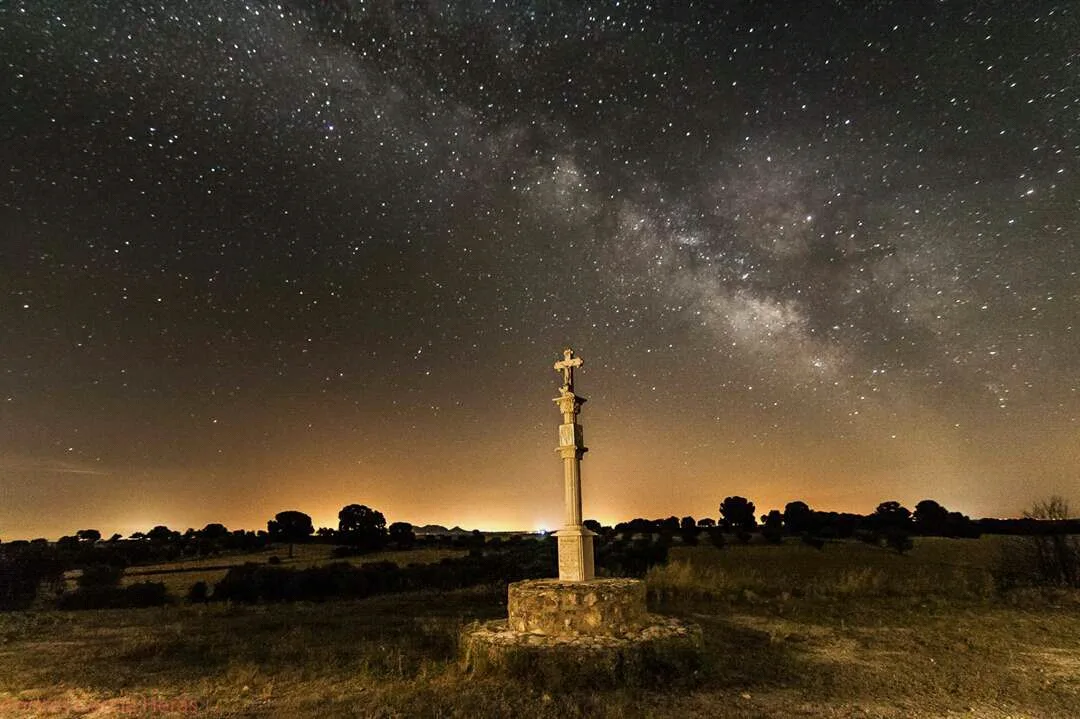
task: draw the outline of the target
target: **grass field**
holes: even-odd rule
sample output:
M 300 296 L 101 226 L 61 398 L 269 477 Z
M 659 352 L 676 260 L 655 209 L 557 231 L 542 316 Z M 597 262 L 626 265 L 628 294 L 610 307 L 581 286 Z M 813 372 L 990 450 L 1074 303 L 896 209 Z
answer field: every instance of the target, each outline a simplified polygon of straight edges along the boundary
M 176 597 L 184 597 L 193 583 L 204 581 L 211 586 L 222 579 L 230 567 L 243 565 L 248 562 L 266 564 L 271 556 L 279 557 L 281 567 L 301 569 L 337 561 L 345 561 L 355 564 L 384 561 L 391 561 L 403 566 L 409 563 L 431 563 L 440 561 L 445 558 L 457 558 L 467 554 L 467 550 L 432 548 L 423 548 L 404 551 L 381 551 L 338 560 L 332 556 L 333 546 L 324 544 L 298 544 L 294 546 L 293 557 L 289 558 L 287 545 L 273 546 L 254 552 L 185 560 L 160 564 L 131 567 L 125 571 L 122 584 L 127 585 L 138 582 L 159 582 L 165 584 L 169 593 Z
M 456 658 L 458 632 L 467 621 L 505 616 L 504 587 L 484 587 L 444 594 L 420 593 L 320 604 L 171 606 L 157 609 L 0 614 L 0 716 L 421 717 L 875 717 L 1080 718 L 1080 596 L 1068 593 L 997 592 L 988 573 L 1001 549 L 1000 540 L 920 540 L 908 557 L 857 543 L 831 543 L 823 552 L 797 545 L 676 548 L 668 565 L 649 573 L 651 609 L 697 621 L 705 632 L 706 660 L 698 675 L 666 687 L 564 692 L 504 679 L 464 675 Z

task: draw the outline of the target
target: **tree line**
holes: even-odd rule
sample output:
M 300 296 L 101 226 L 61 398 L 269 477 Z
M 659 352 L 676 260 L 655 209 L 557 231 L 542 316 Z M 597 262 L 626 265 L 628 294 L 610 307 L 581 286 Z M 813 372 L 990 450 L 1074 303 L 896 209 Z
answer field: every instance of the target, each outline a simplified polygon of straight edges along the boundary
M 118 587 L 125 568 L 189 558 L 253 552 L 284 544 L 292 557 L 295 544 L 314 542 L 334 545 L 333 556 L 343 558 L 380 550 L 406 550 L 419 545 L 467 549 L 471 555 L 501 551 L 501 539 L 489 539 L 476 530 L 469 534 L 418 537 L 409 522 L 388 523 L 382 512 L 361 504 L 348 504 L 339 511 L 337 528 L 315 528 L 310 516 L 298 510 L 283 510 L 267 521 L 266 530 L 230 530 L 218 522 L 180 533 L 163 525 L 124 538 L 118 533 L 103 541 L 100 531 L 85 528 L 52 544 L 44 539 L 0 542 L 0 610 L 29 606 L 41 591 L 64 595 L 64 572 L 81 569 L 77 592 L 66 595 L 67 606 L 126 606 L 165 602 L 164 586 L 150 582 Z M 597 561 L 618 575 L 640 573 L 646 565 L 660 561 L 673 540 L 692 546 L 704 537 L 720 548 L 732 537 L 741 542 L 762 541 L 780 544 L 789 536 L 822 550 L 828 540 L 856 539 L 889 547 L 902 553 L 912 548 L 914 536 L 976 538 L 984 533 L 1024 535 L 1038 539 L 1032 561 L 1057 585 L 1080 586 L 1080 519 L 1070 519 L 1063 499 L 1040 505 L 1020 519 L 972 519 L 928 499 L 917 503 L 913 512 L 894 500 L 883 502 L 869 515 L 814 510 L 805 502 L 793 501 L 759 516 L 754 502 L 737 494 L 725 498 L 718 508 L 718 518 L 670 517 L 650 520 L 639 517 L 607 528 L 590 519 L 585 524 L 599 535 Z M 358 577 L 341 568 L 333 576 L 356 591 L 359 586 L 411 587 L 429 575 L 419 569 L 390 577 Z M 309 572 L 310 578 L 246 570 L 252 582 L 321 582 L 327 579 L 318 572 Z M 269 589 L 270 594 L 304 595 L 305 588 Z M 490 576 L 487 569 L 472 567 L 468 576 Z M 431 586 L 448 586 L 456 581 L 443 577 Z M 269 557 L 269 564 L 281 563 L 277 555 Z M 465 571 L 464 565 L 439 571 Z M 204 596 L 211 596 L 210 587 L 204 587 Z

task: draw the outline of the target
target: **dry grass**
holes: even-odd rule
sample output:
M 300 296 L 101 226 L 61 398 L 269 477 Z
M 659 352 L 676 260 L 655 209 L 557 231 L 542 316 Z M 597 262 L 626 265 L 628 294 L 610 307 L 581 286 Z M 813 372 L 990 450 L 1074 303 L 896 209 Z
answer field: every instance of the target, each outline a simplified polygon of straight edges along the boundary
M 653 575 L 669 583 L 652 608 L 698 621 L 704 631 L 707 661 L 692 687 L 654 691 L 632 686 L 600 691 L 548 691 L 522 682 L 465 676 L 456 659 L 458 633 L 465 622 L 505 615 L 502 590 L 490 587 L 443 594 L 411 594 L 320 604 L 173 606 L 160 609 L 0 614 L 0 716 L 419 717 L 740 717 L 831 717 L 1030 719 L 1080 717 L 1080 605 L 1074 593 L 1013 603 L 972 590 L 968 579 L 933 588 L 954 564 L 977 569 L 986 545 L 966 542 L 918 548 L 912 557 L 896 557 L 851 543 L 828 547 L 823 556 L 803 554 L 803 547 L 732 547 L 721 552 L 705 547 L 677 551 L 673 568 Z M 793 570 L 818 590 L 791 593 Z M 704 588 L 679 593 L 673 587 Z
M 996 591 L 991 570 L 1002 550 L 1003 538 L 991 537 L 983 540 L 955 540 L 936 538 L 920 538 L 911 552 L 901 555 L 885 548 L 857 542 L 835 542 L 820 550 L 798 543 L 779 545 L 733 545 L 722 550 L 711 547 L 680 547 L 672 549 L 669 563 L 650 572 L 647 579 L 651 591 L 662 597 L 687 597 L 729 599 L 784 596 L 820 598 L 907 596 L 938 596 L 960 599 L 987 598 Z

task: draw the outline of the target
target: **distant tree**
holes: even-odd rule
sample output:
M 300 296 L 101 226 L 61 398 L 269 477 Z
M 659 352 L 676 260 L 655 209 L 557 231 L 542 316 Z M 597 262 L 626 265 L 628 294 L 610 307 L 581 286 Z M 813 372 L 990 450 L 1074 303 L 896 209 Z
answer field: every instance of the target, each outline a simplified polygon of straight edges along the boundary
M 380 548 L 385 545 L 387 538 L 387 530 L 385 516 L 380 512 L 364 505 L 350 504 L 342 508 L 339 513 L 339 540 L 349 545 L 362 549 L 372 550 Z
M 171 530 L 166 525 L 156 525 L 144 536 L 154 542 L 164 543 L 177 540 L 181 537 L 179 532 Z
M 411 524 L 407 522 L 395 522 L 390 525 L 388 529 L 388 536 L 390 541 L 400 549 L 410 549 L 414 544 L 416 538 Z
M 115 543 L 119 541 L 124 537 L 119 533 L 115 533 L 106 541 L 109 543 Z
M 645 534 L 652 533 L 656 527 L 652 521 L 641 518 L 634 518 L 624 525 L 626 530 L 632 533 L 638 533 Z
M 203 539 L 215 542 L 225 539 L 230 533 L 228 529 L 222 524 L 218 523 L 209 523 L 197 534 Z
M 147 535 L 141 531 L 137 531 L 132 533 L 129 537 L 129 539 L 134 540 L 139 540 L 146 539 Z
M 967 516 L 959 512 L 954 511 L 948 513 L 945 534 L 950 537 L 977 538 L 981 537 L 981 531 L 978 525 Z
M 793 501 L 786 504 L 783 514 L 783 519 L 784 525 L 789 533 L 796 534 L 813 531 L 813 512 L 805 502 L 799 501 Z
M 1069 534 L 1070 505 L 1063 497 L 1055 495 L 1045 500 L 1036 502 L 1030 510 L 1024 512 L 1024 518 L 1039 522 L 1039 531 L 1026 538 L 1028 542 L 1028 559 L 1026 563 L 1036 582 L 1043 585 L 1080 588 L 1080 536 Z
M 320 538 L 327 541 L 333 541 L 337 535 L 337 531 L 330 527 L 321 527 L 316 530 L 315 535 Z
M 754 503 L 741 496 L 726 497 L 719 507 L 720 514 L 728 525 L 737 531 L 750 532 L 756 527 L 755 508 Z
M 289 558 L 293 557 L 295 543 L 303 541 L 315 531 L 310 516 L 302 512 L 294 510 L 289 510 L 277 513 L 274 519 L 267 521 L 267 531 L 272 541 L 281 541 L 289 543 Z
M 685 516 L 680 521 L 680 530 L 681 540 L 684 545 L 691 546 L 697 545 L 699 541 L 699 529 L 696 520 L 691 516 Z
M 917 504 L 913 515 L 915 526 L 922 535 L 942 535 L 946 533 L 949 519 L 949 511 L 932 499 L 924 499 Z
M 583 526 L 593 532 L 597 534 L 602 533 L 603 528 L 599 521 L 592 519 L 587 519 L 583 521 Z
M 706 517 L 698 520 L 698 526 L 702 528 L 711 528 L 716 526 L 716 522 L 711 518 Z
M 888 501 L 880 503 L 871 517 L 874 524 L 883 529 L 907 529 L 910 525 L 911 512 L 897 501 Z
M 767 514 L 762 516 L 762 535 L 771 543 L 778 544 L 782 542 L 783 538 L 783 515 L 779 510 L 773 509 Z
M 696 546 L 699 542 L 699 533 L 700 531 L 696 526 L 691 529 L 681 529 L 680 534 L 682 543 L 687 546 Z
M 93 529 L 83 529 L 76 532 L 76 536 L 80 541 L 91 544 L 95 543 L 101 539 L 101 534 L 99 530 Z

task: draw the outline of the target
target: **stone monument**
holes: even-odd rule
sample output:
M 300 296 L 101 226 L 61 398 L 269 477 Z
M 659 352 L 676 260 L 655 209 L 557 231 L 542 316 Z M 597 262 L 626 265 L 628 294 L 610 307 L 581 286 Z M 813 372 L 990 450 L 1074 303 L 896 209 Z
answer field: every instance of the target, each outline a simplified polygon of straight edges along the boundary
M 559 445 L 557 451 L 563 460 L 565 495 L 565 519 L 563 527 L 556 533 L 558 544 L 558 568 L 560 581 L 590 581 L 595 578 L 593 537 L 594 533 L 584 527 L 582 521 L 581 479 L 580 462 L 587 449 L 584 445 L 582 428 L 576 419 L 585 400 L 574 393 L 574 369 L 583 366 L 583 359 L 573 356 L 573 350 L 568 348 L 564 352 L 564 358 L 554 364 L 554 369 L 563 374 L 563 385 L 559 388 L 560 395 L 553 400 L 558 406 L 563 418 L 558 431 Z
M 645 582 L 627 578 L 599 578 L 595 577 L 594 533 L 582 525 L 581 460 L 587 450 L 578 416 L 586 400 L 575 393 L 574 370 L 583 367 L 583 360 L 567 347 L 553 368 L 561 373 L 563 382 L 555 401 L 561 414 L 557 451 L 563 462 L 565 513 L 563 526 L 555 533 L 558 544 L 558 579 L 525 580 L 508 585 L 508 619 L 471 625 L 463 631 L 461 645 L 464 664 L 470 671 L 509 670 L 540 678 L 550 675 L 566 677 L 559 667 L 568 662 L 576 668 L 573 675 L 579 679 L 621 681 L 633 679 L 627 673 L 637 672 L 649 675 L 682 670 L 696 662 L 702 639 L 700 627 L 671 618 L 647 613 Z

